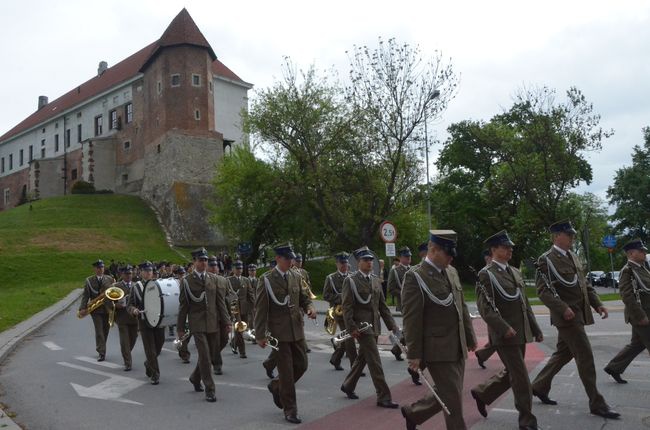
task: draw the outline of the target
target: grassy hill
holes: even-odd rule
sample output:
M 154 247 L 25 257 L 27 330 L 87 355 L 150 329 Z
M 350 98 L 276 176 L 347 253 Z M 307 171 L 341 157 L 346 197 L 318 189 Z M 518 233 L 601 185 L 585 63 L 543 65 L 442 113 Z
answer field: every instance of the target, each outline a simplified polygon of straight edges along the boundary
M 138 197 L 115 195 L 72 195 L 34 202 L 31 211 L 28 204 L 0 213 L 0 331 L 12 326 L 62 298 L 75 288 L 82 288 L 84 278 L 93 273 L 91 263 L 97 259 L 121 261 L 139 262 L 145 259 L 180 262 L 184 260 L 166 244 L 164 234 L 151 210 Z

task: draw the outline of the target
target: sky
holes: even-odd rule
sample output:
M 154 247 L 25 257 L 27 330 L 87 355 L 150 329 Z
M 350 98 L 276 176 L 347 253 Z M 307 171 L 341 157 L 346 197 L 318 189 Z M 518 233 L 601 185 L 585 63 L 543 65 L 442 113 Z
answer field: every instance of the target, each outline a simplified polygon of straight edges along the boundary
M 578 87 L 602 117 L 601 126 L 616 133 L 604 142 L 602 150 L 588 155 L 594 171 L 594 181 L 579 187 L 580 192 L 593 192 L 604 199 L 617 169 L 630 164 L 633 146 L 642 144 L 642 127 L 650 125 L 650 2 L 631 0 L 619 1 L 468 1 L 363 0 L 293 1 L 113 0 L 109 1 L 81 0 L 3 2 L 0 18 L 0 56 L 3 64 L 0 82 L 0 136 L 36 110 L 38 95 L 47 95 L 51 101 L 95 75 L 99 61 L 107 61 L 110 67 L 158 38 L 177 14 L 185 6 L 223 63 L 256 88 L 264 89 L 280 77 L 285 55 L 301 68 L 336 69 L 344 77 L 348 69 L 347 51 L 355 45 L 375 46 L 379 37 L 419 46 L 425 59 L 437 50 L 450 60 L 461 79 L 458 94 L 441 117 L 429 126 L 430 135 L 444 141 L 448 124 L 467 119 L 488 120 L 511 105 L 515 91 L 524 86 L 547 86 L 557 90 L 559 100 L 570 86 Z M 432 163 L 440 148 L 440 144 L 431 146 Z

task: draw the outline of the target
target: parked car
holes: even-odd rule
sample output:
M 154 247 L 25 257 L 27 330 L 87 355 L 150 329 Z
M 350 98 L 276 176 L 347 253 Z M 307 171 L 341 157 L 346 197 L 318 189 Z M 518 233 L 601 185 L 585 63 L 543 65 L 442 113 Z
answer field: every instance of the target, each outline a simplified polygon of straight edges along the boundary
M 618 288 L 619 282 L 620 273 L 619 271 L 615 271 L 613 272 L 607 272 L 604 279 L 604 284 L 602 284 L 606 287 L 609 287 Z
M 606 272 L 602 271 L 592 271 L 587 274 L 587 278 L 588 282 L 590 282 L 592 286 L 602 286 L 603 284 L 603 278 Z

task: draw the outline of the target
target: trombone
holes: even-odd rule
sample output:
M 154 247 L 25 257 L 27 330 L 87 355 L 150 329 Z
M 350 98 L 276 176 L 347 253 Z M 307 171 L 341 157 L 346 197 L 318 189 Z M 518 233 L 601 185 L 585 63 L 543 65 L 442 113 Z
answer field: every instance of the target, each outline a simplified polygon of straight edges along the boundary
M 335 349 L 339 347 L 342 343 L 351 338 L 352 338 L 352 334 L 347 330 L 342 330 L 339 334 L 331 338 L 331 343 Z M 360 326 L 358 330 L 361 333 L 367 331 L 373 327 L 370 323 L 364 321 L 360 323 Z
M 123 290 L 119 287 L 111 286 L 105 290 L 103 294 L 99 294 L 99 295 L 88 303 L 86 309 L 85 308 L 86 313 L 82 315 L 80 311 L 77 312 L 77 317 L 80 319 L 90 314 L 103 305 L 107 299 L 111 301 L 112 305 L 112 308 L 109 312 L 109 324 L 111 328 L 114 324 L 115 308 L 115 303 L 123 298 L 125 294 Z

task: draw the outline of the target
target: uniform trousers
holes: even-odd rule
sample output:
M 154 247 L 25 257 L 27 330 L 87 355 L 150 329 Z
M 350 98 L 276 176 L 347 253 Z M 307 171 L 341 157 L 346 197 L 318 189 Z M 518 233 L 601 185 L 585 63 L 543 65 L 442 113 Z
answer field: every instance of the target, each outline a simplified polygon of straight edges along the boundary
M 594 411 L 608 407 L 603 397 L 598 391 L 596 384 L 596 376 L 595 367 L 592 349 L 583 325 L 578 324 L 568 327 L 557 327 L 558 333 L 558 339 L 556 349 L 546 365 L 540 372 L 532 383 L 532 389 L 547 396 L 550 391 L 553 378 L 571 359 L 575 359 L 579 375 L 589 399 L 590 411 Z
M 194 332 L 192 334 L 197 350 L 198 357 L 196 366 L 189 379 L 192 383 L 196 384 L 200 381 L 202 381 L 205 387 L 206 394 L 215 392 L 215 384 L 212 375 L 212 358 L 214 355 L 214 350 L 218 348 L 219 340 L 219 332 L 210 332 L 212 333 L 200 332 L 198 333 Z
M 462 358 L 454 362 L 426 362 L 426 366 L 433 380 L 438 395 L 450 411 L 451 415 L 445 414 L 445 421 L 447 430 L 466 430 L 466 425 L 463 418 L 463 411 L 462 392 L 464 376 L 465 359 Z M 404 407 L 405 412 L 410 421 L 416 424 L 421 424 L 442 410 L 442 407 L 432 394 L 427 394 L 426 396 L 412 404 Z
M 496 351 L 496 348 L 492 346 L 488 343 L 487 345 L 482 348 L 475 351 L 475 354 L 480 361 L 483 362 L 487 361 Z
M 235 343 L 238 353 L 239 351 L 240 356 L 245 356 L 246 354 L 246 350 L 245 343 L 242 332 L 235 330 L 234 335 L 235 333 Z M 241 321 L 248 323 L 249 319 L 248 320 L 248 315 L 241 315 Z M 232 325 L 236 324 L 234 321 Z
M 222 357 L 221 352 L 228 344 L 229 340 L 229 331 L 227 330 L 225 325 L 220 325 L 219 336 L 219 342 L 217 346 L 213 352 L 212 363 L 216 369 L 221 369 L 223 365 L 223 361 Z
M 354 362 L 350 371 L 343 382 L 343 388 L 347 391 L 354 391 L 365 366 L 367 364 L 376 392 L 378 402 L 391 401 L 391 395 L 390 390 L 386 382 L 377 345 L 377 337 L 373 334 L 362 333 L 358 339 L 359 345 L 359 350 L 357 358 Z
M 302 376 L 306 371 L 308 367 L 308 358 L 302 340 L 293 342 L 278 342 L 277 360 L 278 376 L 271 381 L 271 388 L 274 393 L 278 393 L 282 404 L 285 415 L 293 415 L 297 414 L 297 405 L 295 388 L 295 384 Z
M 622 374 L 633 360 L 642 352 L 647 349 L 650 352 L 650 326 L 636 326 L 632 325 L 632 333 L 630 342 L 606 365 L 605 370 L 615 373 Z
M 144 320 L 139 320 L 139 329 L 143 344 L 146 360 L 144 364 L 147 376 L 158 379 L 160 375 L 160 371 L 158 363 L 158 357 L 162 349 L 165 339 L 165 327 L 155 328 L 150 328 Z
M 351 368 L 357 357 L 357 351 L 355 342 L 353 338 L 351 338 L 339 344 L 338 348 L 335 348 L 334 352 L 331 357 L 330 362 L 336 366 L 340 365 L 343 357 L 346 353 L 350 363 Z M 344 320 L 342 316 L 335 316 L 336 323 L 341 330 L 345 330 L 345 325 Z
M 496 350 L 505 367 L 505 369 L 494 375 L 485 382 L 477 386 L 474 390 L 479 399 L 484 403 L 488 405 L 492 403 L 510 388 L 512 388 L 515 406 L 519 414 L 519 426 L 523 427 L 528 426 L 537 426 L 537 422 L 536 418 L 532 413 L 532 392 L 528 372 L 524 361 L 526 345 L 519 345 L 497 346 Z
M 96 311 L 90 314 L 93 322 L 95 334 L 96 350 L 99 355 L 106 356 L 106 342 L 110 328 L 108 317 L 108 314 L 105 312 L 99 313 Z
M 131 353 L 136 343 L 138 336 L 138 329 L 137 322 L 127 324 L 118 324 L 120 343 L 121 352 L 125 366 L 132 366 L 132 358 Z

